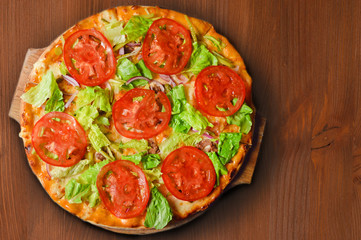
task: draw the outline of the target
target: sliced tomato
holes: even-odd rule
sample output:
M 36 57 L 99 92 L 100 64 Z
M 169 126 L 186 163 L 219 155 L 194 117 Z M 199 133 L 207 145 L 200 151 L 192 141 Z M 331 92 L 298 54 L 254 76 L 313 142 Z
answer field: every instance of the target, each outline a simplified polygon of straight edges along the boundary
M 96 183 L 100 198 L 108 210 L 118 218 L 131 218 L 140 215 L 146 207 L 149 200 L 149 189 L 146 177 L 142 170 L 132 162 L 123 160 L 118 160 L 104 166 L 98 174 Z
M 126 137 L 134 139 L 147 139 L 157 135 L 167 127 L 171 116 L 171 106 L 169 100 L 166 95 L 162 92 L 155 93 L 155 92 L 151 90 L 135 88 L 129 91 L 120 99 L 114 104 L 112 114 L 115 127 L 120 134 Z
M 201 71 L 197 77 L 195 84 L 195 93 L 197 104 L 201 111 L 213 116 L 224 117 L 234 114 L 243 104 L 245 97 L 245 86 L 243 81 L 237 73 L 228 67 L 224 66 L 209 66 Z
M 175 150 L 169 154 L 163 162 L 161 171 L 163 180 L 167 188 L 176 198 L 187 201 L 194 201 L 207 196 L 213 189 L 216 179 L 216 175 L 214 167 L 208 156 L 200 150 L 194 147 L 186 146 Z
M 181 72 L 188 62 L 192 52 L 192 43 L 190 34 L 188 30 L 180 24 L 173 20 L 166 18 L 161 18 L 161 19 L 154 21 L 150 27 L 145 37 L 143 45 L 142 53 L 145 64 L 150 70 L 156 73 L 171 75 Z
M 32 143 L 37 154 L 45 162 L 54 166 L 69 167 L 79 162 L 83 157 L 86 151 L 87 143 L 87 138 L 84 130 L 74 117 L 68 114 L 60 112 L 50 112 L 42 117 L 35 125 L 32 132 Z
M 78 83 L 88 86 L 96 86 L 110 79 L 115 74 L 116 66 L 116 62 L 111 45 L 104 35 L 95 29 L 87 29 L 83 30 L 80 30 L 74 33 L 66 39 L 64 46 L 64 62 L 70 74 L 75 78 Z

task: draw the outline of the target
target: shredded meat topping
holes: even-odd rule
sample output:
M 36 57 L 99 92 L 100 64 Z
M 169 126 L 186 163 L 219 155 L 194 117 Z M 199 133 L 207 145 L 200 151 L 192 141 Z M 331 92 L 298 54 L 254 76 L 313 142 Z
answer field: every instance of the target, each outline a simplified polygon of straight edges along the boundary
M 95 158 L 100 160 L 104 160 L 105 158 L 101 153 L 97 152 L 95 154 Z
M 150 147 L 149 151 L 148 149 L 148 154 L 156 154 L 160 152 L 159 149 L 158 145 L 156 143 L 153 139 L 149 139 L 148 142 L 148 143 Z
M 201 141 L 195 146 L 199 149 L 205 152 L 217 152 L 217 145 L 215 143 L 208 139 L 205 139 Z

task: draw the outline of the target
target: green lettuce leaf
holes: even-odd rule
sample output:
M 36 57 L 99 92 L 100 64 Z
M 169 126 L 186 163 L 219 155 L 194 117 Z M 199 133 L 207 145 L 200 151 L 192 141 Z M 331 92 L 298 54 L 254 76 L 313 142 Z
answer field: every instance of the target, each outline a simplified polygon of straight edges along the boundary
M 90 160 L 84 159 L 86 160 L 82 160 L 78 163 L 73 166 L 69 167 L 55 167 L 54 165 L 50 171 L 52 178 L 64 178 L 76 175 L 80 173 L 84 170 L 86 166 L 90 164 L 91 160 Z
M 84 130 L 88 130 L 89 128 L 92 124 L 95 118 L 97 118 L 99 115 L 98 111 L 96 107 L 92 105 L 87 105 L 83 107 L 76 111 L 75 116 L 75 117 L 80 124 L 81 124 L 84 129 Z
M 141 17 L 142 16 L 132 16 L 129 20 L 125 26 L 123 30 L 121 30 L 120 34 L 125 35 L 127 39 L 126 42 L 130 42 L 139 40 L 140 37 L 144 37 L 153 21 L 153 20 Z
M 248 134 L 251 129 L 252 125 L 251 115 L 253 112 L 252 108 L 250 107 L 245 103 L 244 103 L 240 109 L 234 114 L 230 116 L 227 116 L 227 123 L 230 124 L 234 124 L 240 126 L 240 132 L 246 134 Z
M 120 148 L 127 149 L 125 148 L 130 148 L 134 149 L 139 152 L 144 152 L 151 148 L 148 145 L 148 141 L 144 139 L 138 140 L 133 139 L 125 143 L 121 143 L 120 146 Z
M 95 120 L 96 124 L 102 124 L 100 125 L 110 126 L 110 123 L 108 118 L 104 116 L 98 116 Z
M 152 168 L 154 169 L 143 170 L 147 178 L 147 179 L 151 186 L 155 186 L 155 185 L 159 186 L 159 185 L 164 183 L 162 177 L 161 179 L 162 174 L 161 170 L 158 168 Z
M 63 94 L 56 83 L 55 83 L 53 92 L 51 96 L 47 102 L 45 106 L 45 112 L 47 113 L 55 111 L 62 112 L 64 111 L 65 107 L 64 108 Z
M 161 159 L 159 154 L 149 154 L 142 157 L 141 162 L 142 160 L 143 168 L 146 170 L 151 169 L 156 167 L 161 163 Z
M 215 38 L 215 37 L 208 35 L 204 36 L 204 39 L 206 39 L 210 41 L 212 43 L 213 43 L 214 46 L 217 47 L 217 50 L 220 51 L 225 47 L 225 45 L 220 38 L 218 39 Z
M 161 151 L 161 157 L 164 158 L 171 152 L 176 149 L 182 146 L 194 146 L 202 140 L 202 137 L 198 134 L 187 134 L 175 132 L 173 132 L 170 136 L 159 145 L 160 153 Z
M 141 74 L 135 64 L 132 62 L 127 58 L 124 58 L 119 60 L 117 68 L 117 76 L 126 81 L 132 78 L 132 77 L 141 76 Z M 135 80 L 138 81 L 142 81 L 148 83 L 146 80 Z M 132 82 L 132 83 L 133 84 L 135 81 Z
M 47 99 L 52 98 L 49 103 L 46 107 L 48 111 L 55 109 L 64 111 L 63 93 L 59 89 L 52 71 L 48 71 L 43 75 L 42 79 L 38 85 L 33 87 L 21 96 L 22 100 L 36 107 L 39 107 L 44 104 Z M 55 91 L 56 96 L 52 97 Z
M 219 63 L 219 64 L 227 66 L 231 68 L 234 68 L 235 67 L 232 61 L 226 58 L 222 55 L 214 51 L 212 51 L 212 52 L 217 59 Z
M 99 194 L 96 186 L 96 182 L 97 176 L 99 172 L 102 167 L 109 163 L 109 161 L 105 160 L 91 166 L 85 171 L 77 178 L 73 178 L 69 181 L 65 187 L 65 198 L 69 200 L 70 203 L 80 203 L 84 201 L 88 201 L 91 208 L 97 205 L 99 201 Z
M 172 108 L 172 117 L 170 125 L 175 131 L 183 133 L 187 133 L 191 127 L 199 131 L 203 131 L 206 127 L 210 126 L 214 126 L 209 122 L 205 116 L 204 116 L 190 104 L 186 100 L 184 89 L 184 85 L 178 85 L 171 90 L 167 95 L 170 100 Z
M 90 185 L 83 185 L 79 183 L 74 179 L 71 179 L 67 184 L 65 187 L 65 198 L 71 203 L 81 203 L 82 201 L 82 197 L 83 197 L 88 194 L 90 189 Z
M 171 89 L 167 94 L 168 97 L 171 103 L 172 109 L 172 115 L 177 114 L 179 114 L 182 110 L 183 105 L 186 103 L 186 98 L 184 88 L 185 87 L 181 84 L 182 85 L 178 85 Z
M 150 79 L 153 79 L 152 73 L 146 66 L 143 60 L 143 59 L 139 61 L 136 65 L 136 66 L 140 72 L 142 76 L 146 77 Z
M 109 163 L 109 160 L 103 160 L 91 166 L 79 176 L 78 181 L 79 183 L 84 184 L 96 184 L 96 182 L 97 176 L 102 167 Z
M 79 91 L 76 102 L 76 108 L 79 109 L 84 106 L 88 105 L 92 105 L 96 107 L 98 109 L 105 112 L 111 112 L 110 97 L 109 90 L 107 89 L 103 89 L 98 86 L 94 87 L 86 87 L 86 88 Z
M 125 35 L 122 35 L 121 32 L 123 29 L 123 22 L 121 21 L 116 21 L 107 24 L 104 26 L 103 31 L 104 34 L 111 44 L 113 46 L 123 43 L 127 42 L 126 41 Z
M 242 137 L 242 133 L 221 133 L 219 137 L 218 152 L 218 154 L 223 165 L 224 165 L 230 161 L 232 157 L 236 154 L 239 148 L 239 144 Z
M 200 111 L 196 110 L 193 106 L 188 103 L 187 102 L 184 106 L 184 111 L 183 111 L 178 115 L 180 119 L 187 123 L 195 129 L 199 131 L 202 131 L 208 127 L 208 126 L 213 127 L 213 126 L 208 120 L 205 116 L 202 115 Z
M 59 68 L 60 68 L 60 73 L 63 75 L 67 75 L 69 73 L 64 62 L 65 61 L 62 61 Z
M 147 209 L 147 212 L 144 224 L 145 226 L 150 228 L 161 229 L 165 227 L 172 219 L 173 214 L 172 213 L 170 206 L 166 198 L 160 193 L 156 187 L 153 187 L 151 191 L 151 199 L 149 205 Z
M 104 147 L 108 147 L 110 144 L 110 142 L 106 136 L 101 131 L 98 125 L 93 124 L 92 126 L 91 124 L 90 130 L 88 134 L 88 138 L 89 138 L 91 144 L 96 151 L 102 154 L 105 158 L 109 159 L 113 159 L 113 157 L 109 155 L 101 149 Z
M 171 120 L 169 124 L 170 127 L 176 132 L 184 133 L 188 133 L 191 127 L 190 125 L 179 117 L 179 114 L 177 115 L 172 116 Z
M 135 153 L 137 154 L 129 155 L 124 155 L 120 158 L 123 160 L 127 160 L 132 162 L 136 164 L 137 166 L 140 163 L 144 154 L 145 153 Z
M 184 72 L 188 73 L 192 73 L 196 75 L 200 72 L 205 68 L 212 65 L 217 65 L 218 63 L 218 59 L 203 45 L 201 45 L 194 41 L 193 46 L 193 51 L 191 55 L 191 57 L 189 61 L 189 66 Z
M 220 185 L 219 184 L 219 179 L 221 175 L 224 175 L 228 173 L 228 171 L 227 169 L 222 163 L 215 152 L 208 152 L 206 153 L 211 160 L 213 164 L 216 174 L 217 178 L 216 182 L 216 186 Z

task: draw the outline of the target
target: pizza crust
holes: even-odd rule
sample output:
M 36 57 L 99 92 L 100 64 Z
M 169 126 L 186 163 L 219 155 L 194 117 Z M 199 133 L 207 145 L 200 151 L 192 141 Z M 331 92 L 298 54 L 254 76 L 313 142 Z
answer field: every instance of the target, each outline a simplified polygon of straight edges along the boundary
M 59 205 L 67 211 L 86 221 L 96 225 L 103 226 L 121 228 L 129 228 L 144 229 L 145 212 L 140 216 L 130 219 L 121 219 L 116 217 L 109 212 L 102 203 L 94 208 L 90 208 L 87 204 L 83 203 L 79 204 L 70 204 L 64 197 L 64 189 L 58 189 L 59 184 L 47 174 L 45 163 L 38 158 L 33 152 L 31 140 L 31 133 L 34 125 L 44 113 L 42 108 L 35 108 L 30 104 L 23 102 L 22 105 L 21 128 L 20 136 L 23 140 L 29 164 L 33 172 L 37 177 L 44 188 L 51 198 Z M 55 54 L 55 48 L 62 43 L 61 36 L 67 37 L 79 29 L 88 28 L 95 28 L 99 30 L 103 27 L 102 19 L 110 20 L 114 19 L 127 21 L 134 15 L 154 14 L 156 16 L 170 18 L 180 23 L 188 29 L 187 21 L 184 14 L 170 10 L 153 7 L 128 6 L 109 9 L 85 19 L 81 21 L 66 31 L 53 42 L 44 52 L 36 63 L 29 77 L 29 82 L 37 83 L 41 81 L 41 77 L 48 69 L 51 64 L 59 64 L 62 60 L 62 55 L 59 56 Z M 237 154 L 233 158 L 226 166 L 229 174 L 221 176 L 219 185 L 205 198 L 192 202 L 183 201 L 176 198 L 170 194 L 163 184 L 159 189 L 169 202 L 176 219 L 183 219 L 191 216 L 190 215 L 206 209 L 224 190 L 239 170 L 243 162 L 248 149 L 251 144 L 252 134 L 254 126 L 252 131 L 242 138 L 242 143 Z M 217 33 L 210 23 L 194 18 L 189 17 L 190 21 L 197 30 L 200 35 L 207 35 L 221 39 L 225 46 L 221 53 L 225 57 L 232 60 L 236 67 L 234 69 L 242 78 L 246 84 L 246 102 L 254 110 L 252 117 L 254 124 L 255 110 L 251 94 L 252 81 L 246 70 L 243 60 L 239 54 L 224 36 Z M 25 89 L 26 92 L 34 84 L 28 83 Z M 213 45 L 209 44 L 208 49 L 215 50 Z M 176 220 L 167 225 L 175 224 Z M 65 112 L 72 110 L 68 109 Z

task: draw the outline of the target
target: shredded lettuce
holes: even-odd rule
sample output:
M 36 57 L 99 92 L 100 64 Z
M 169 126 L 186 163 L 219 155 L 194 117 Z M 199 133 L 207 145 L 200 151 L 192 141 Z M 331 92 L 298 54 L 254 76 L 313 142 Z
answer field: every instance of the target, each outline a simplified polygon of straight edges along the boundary
M 162 174 L 161 170 L 158 168 L 152 168 L 154 169 L 143 170 L 147 178 L 147 179 L 151 186 L 159 186 L 159 185 L 164 183 L 162 177 L 161 179 Z
M 73 178 L 69 181 L 65 187 L 65 198 L 69 200 L 70 203 L 80 203 L 84 201 L 88 201 L 91 208 L 97 205 L 99 201 L 99 194 L 96 186 L 96 182 L 97 176 L 99 172 L 102 167 L 109 163 L 109 161 L 105 160 L 91 166 L 85 171 L 77 178 Z
M 120 148 L 127 149 L 125 148 L 130 148 L 134 149 L 139 152 L 143 152 L 148 150 L 150 147 L 148 145 L 148 141 L 144 139 L 138 140 L 133 139 L 125 143 L 121 143 L 120 146 Z
M 159 145 L 160 153 L 161 151 L 161 157 L 164 158 L 171 152 L 176 149 L 182 146 L 194 146 L 202 140 L 202 137 L 198 134 L 187 134 L 175 132 L 173 132 L 170 136 Z
M 239 144 L 242 137 L 242 133 L 221 133 L 219 137 L 218 152 L 218 154 L 223 165 L 224 165 L 229 162 L 232 158 L 237 152 L 239 148 Z
M 227 116 L 227 123 L 230 124 L 238 125 L 240 128 L 240 132 L 246 134 L 248 134 L 251 129 L 252 125 L 251 115 L 253 112 L 252 108 L 250 107 L 245 103 L 244 103 L 240 109 L 234 114 L 230 116 Z
M 214 126 L 209 122 L 205 116 L 204 116 L 190 104 L 186 100 L 184 89 L 184 85 L 178 85 L 171 90 L 167 95 L 171 102 L 172 110 L 172 117 L 170 125 L 175 131 L 183 133 L 187 133 L 191 127 L 199 131 L 203 131 L 206 127 L 210 126 Z
M 170 206 L 166 198 L 160 193 L 156 187 L 153 187 L 151 191 L 151 199 L 149 205 L 147 209 L 147 212 L 144 224 L 145 226 L 150 228 L 161 229 L 165 227 L 172 219 L 173 214 L 172 213 Z
M 139 61 L 136 65 L 136 66 L 140 72 L 142 76 L 146 77 L 150 79 L 153 79 L 152 73 L 146 66 L 143 60 L 143 59 Z
M 222 55 L 214 51 L 212 51 L 212 52 L 217 59 L 220 65 L 221 64 L 227 66 L 231 68 L 234 68 L 235 67 L 232 61 L 226 58 Z
M 103 31 L 104 34 L 111 44 L 113 46 L 123 43 L 127 42 L 126 41 L 125 35 L 122 35 L 121 32 L 123 29 L 123 22 L 121 21 L 116 21 L 107 24 L 104 26 Z
M 179 114 L 182 110 L 183 105 L 186 103 L 186 98 L 184 88 L 185 87 L 181 84 L 182 85 L 178 85 L 171 89 L 167 94 L 168 97 L 171 103 L 172 109 L 172 115 L 177 114 Z
M 190 20 L 188 16 L 186 14 L 185 16 L 186 20 L 190 30 L 192 38 L 194 42 L 197 42 L 197 33 L 193 26 L 193 25 Z
M 83 107 L 76 111 L 75 116 L 77 120 L 82 126 L 85 129 L 83 130 L 88 130 L 89 128 L 92 124 L 95 118 L 97 118 L 99 115 L 98 111 L 96 107 L 92 105 L 87 105 Z
M 64 111 L 65 107 L 64 108 L 63 94 L 56 83 L 55 83 L 53 92 L 51 96 L 46 103 L 45 108 L 45 112 L 47 113 L 55 111 L 62 112 Z
M 60 69 L 60 73 L 63 75 L 67 75 L 69 73 L 64 62 L 65 61 L 62 61 L 59 68 Z
M 89 138 L 91 144 L 96 151 L 102 154 L 105 158 L 114 160 L 114 157 L 111 156 L 102 150 L 103 147 L 108 147 L 110 144 L 110 142 L 106 136 L 101 131 L 98 125 L 93 124 L 92 126 L 91 124 L 90 130 L 88 134 L 88 138 Z
M 127 23 L 124 28 L 124 29 L 121 30 L 120 34 L 125 35 L 126 35 L 126 42 L 138 41 L 140 37 L 144 37 L 153 21 L 152 19 L 145 18 L 141 16 L 132 16 Z
M 38 85 L 33 87 L 21 96 L 22 100 L 36 107 L 39 107 L 43 105 L 48 98 L 49 100 L 46 106 L 46 112 L 55 111 L 63 111 L 64 109 L 63 95 L 58 86 L 52 71 L 47 71 L 43 76 L 41 81 Z
M 202 131 L 208 127 L 208 126 L 213 127 L 213 125 L 209 122 L 205 116 L 204 116 L 197 110 L 191 105 L 188 103 L 187 102 L 184 106 L 184 111 L 183 111 L 177 116 L 185 122 L 187 123 L 195 129 L 199 131 Z
M 213 164 L 216 174 L 217 179 L 216 182 L 216 186 L 220 185 L 219 184 L 219 179 L 221 175 L 224 175 L 228 173 L 228 171 L 226 167 L 224 166 L 215 152 L 208 152 L 206 153 L 211 160 Z
M 149 155 L 145 155 L 141 160 L 143 165 L 143 168 L 147 170 L 150 169 L 157 167 L 161 162 L 161 159 L 159 154 L 147 154 Z
M 86 159 L 82 160 L 73 166 L 69 167 L 55 167 L 54 165 L 50 171 L 52 178 L 64 178 L 76 175 L 83 171 L 84 170 L 86 166 L 90 164 L 91 160 Z
M 171 120 L 169 124 L 170 127 L 176 132 L 184 133 L 188 133 L 191 127 L 190 125 L 179 117 L 179 114 L 177 115 L 172 116 Z
M 207 35 L 203 37 L 205 38 L 203 39 L 206 39 L 210 41 L 217 49 L 219 51 L 221 51 L 225 46 L 225 45 L 220 38 L 218 39 L 215 38 L 215 37 L 208 35 Z
M 98 86 L 94 87 L 86 87 L 86 88 L 79 91 L 76 102 L 76 108 L 79 109 L 84 106 L 92 104 L 94 106 L 98 109 L 105 112 L 111 112 L 110 97 L 109 90 L 107 89 L 103 89 Z
M 98 116 L 95 120 L 96 124 L 102 124 L 100 125 L 110 126 L 110 123 L 108 118 L 104 116 Z
M 137 76 L 141 76 L 141 74 L 137 68 L 135 64 L 128 59 L 127 58 L 123 58 L 118 61 L 117 72 L 116 71 L 117 76 L 126 81 L 132 78 Z M 146 82 L 148 81 L 142 80 L 140 81 L 144 81 Z
M 200 72 L 205 68 L 212 65 L 217 65 L 218 61 L 217 57 L 212 54 L 204 45 L 201 45 L 196 42 L 194 43 L 193 44 L 193 51 L 191 55 L 191 57 L 188 64 L 188 68 L 183 72 L 188 73 L 192 73 L 196 75 Z
M 138 153 L 131 155 L 124 155 L 120 158 L 123 160 L 127 160 L 132 162 L 137 165 L 140 163 L 144 154 L 144 152 L 140 153 Z

